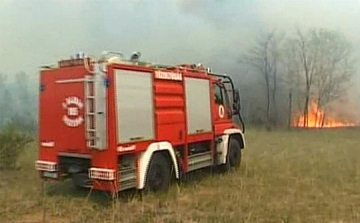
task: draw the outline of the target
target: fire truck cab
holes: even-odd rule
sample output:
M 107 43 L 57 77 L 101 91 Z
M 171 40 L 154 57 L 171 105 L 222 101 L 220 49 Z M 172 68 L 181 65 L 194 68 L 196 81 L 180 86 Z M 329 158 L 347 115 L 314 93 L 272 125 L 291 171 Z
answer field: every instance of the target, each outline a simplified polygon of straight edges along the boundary
M 234 87 L 233 81 L 229 76 L 216 74 L 201 65 L 187 65 L 167 66 L 139 61 L 139 53 L 133 54 L 130 59 L 125 59 L 122 54 L 106 52 L 98 61 L 79 53 L 73 58 L 59 61 L 56 66 L 45 66 L 40 72 L 39 123 L 39 150 L 36 168 L 44 181 L 60 181 L 71 177 L 75 185 L 82 187 L 91 187 L 96 190 L 116 192 L 132 188 L 155 191 L 167 189 L 172 179 L 180 179 L 183 174 L 206 167 L 217 166 L 225 172 L 240 165 L 242 151 L 245 147 L 244 126 L 240 113 L 240 100 L 239 93 Z M 237 116 L 240 120 L 242 128 L 232 119 Z

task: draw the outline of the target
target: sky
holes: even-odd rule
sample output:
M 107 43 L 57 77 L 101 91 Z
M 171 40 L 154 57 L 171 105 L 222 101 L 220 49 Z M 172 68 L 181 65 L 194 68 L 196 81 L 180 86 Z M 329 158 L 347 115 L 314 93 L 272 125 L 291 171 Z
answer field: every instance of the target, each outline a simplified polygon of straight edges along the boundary
M 359 22 L 360 1 L 355 0 L 235 0 L 83 0 L 0 0 L 0 72 L 8 74 L 23 71 L 37 75 L 38 69 L 40 65 L 55 63 L 60 59 L 69 57 L 79 51 L 98 57 L 103 50 L 119 51 L 129 56 L 133 51 L 140 51 L 144 60 L 162 63 L 203 63 L 225 72 L 237 72 L 236 62 L 238 57 L 253 43 L 255 38 L 262 33 L 275 28 L 285 30 L 292 30 L 296 27 L 321 27 L 335 29 L 344 33 L 359 50 L 360 46 L 359 30 L 358 26 Z

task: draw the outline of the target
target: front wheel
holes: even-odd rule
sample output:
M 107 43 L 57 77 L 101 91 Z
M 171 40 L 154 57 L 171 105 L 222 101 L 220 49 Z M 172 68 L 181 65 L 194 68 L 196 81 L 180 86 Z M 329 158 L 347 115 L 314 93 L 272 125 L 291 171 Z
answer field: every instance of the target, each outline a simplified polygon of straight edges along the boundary
M 240 145 L 238 141 L 239 140 L 232 139 L 229 146 L 230 148 L 230 152 L 228 157 L 230 165 L 233 168 L 238 168 L 240 166 L 241 162 L 241 150 Z
M 226 163 L 221 166 L 220 167 L 220 168 L 222 172 L 227 172 L 231 170 L 229 169 L 235 168 L 235 169 L 239 167 L 241 163 L 241 148 L 238 140 L 234 139 L 235 138 L 230 138 L 229 144 L 228 147 L 228 153 L 226 159 Z
M 151 192 L 164 191 L 168 189 L 170 185 L 171 179 L 171 167 L 169 163 L 169 162 L 164 155 L 158 153 L 153 155 L 150 162 L 146 177 L 145 191 Z

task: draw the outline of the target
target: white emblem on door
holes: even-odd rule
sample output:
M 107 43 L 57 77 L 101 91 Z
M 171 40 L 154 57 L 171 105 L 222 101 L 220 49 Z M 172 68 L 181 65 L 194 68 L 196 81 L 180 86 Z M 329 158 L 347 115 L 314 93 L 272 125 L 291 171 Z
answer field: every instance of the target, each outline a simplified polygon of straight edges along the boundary
M 63 108 L 66 110 L 66 114 L 64 115 L 63 116 L 63 120 L 66 125 L 70 127 L 76 127 L 80 126 L 83 122 L 84 120 L 80 113 L 80 110 L 82 110 L 84 106 L 82 101 L 77 97 L 73 96 L 72 96 L 65 99 L 65 102 L 62 103 Z
M 219 116 L 220 118 L 224 118 L 225 114 L 225 109 L 223 105 L 220 105 L 219 108 Z

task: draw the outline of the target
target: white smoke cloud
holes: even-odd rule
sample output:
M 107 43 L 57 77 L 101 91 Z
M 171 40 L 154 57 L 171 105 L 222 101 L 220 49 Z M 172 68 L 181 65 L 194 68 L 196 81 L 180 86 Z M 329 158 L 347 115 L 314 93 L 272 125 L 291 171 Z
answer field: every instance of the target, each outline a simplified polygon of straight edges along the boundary
M 259 34 L 275 28 L 287 31 L 292 30 L 297 26 L 302 28 L 321 27 L 341 30 L 351 40 L 357 50 L 360 46 L 360 41 L 358 37 L 358 25 L 359 21 L 357 13 L 360 9 L 360 3 L 356 0 L 346 0 L 342 1 L 332 0 L 269 0 L 245 1 L 225 0 L 221 1 L 183 0 L 111 0 L 107 1 L 83 0 L 38 0 L 26 1 L 4 0 L 0 2 L 0 28 L 1 32 L 0 41 L 0 72 L 11 73 L 22 71 L 33 73 L 35 78 L 39 66 L 49 63 L 54 63 L 59 59 L 68 57 L 79 50 L 92 55 L 98 55 L 104 50 L 120 51 L 128 55 L 135 50 L 141 51 L 144 59 L 162 63 L 181 63 L 188 62 L 192 63 L 203 62 L 224 72 L 237 72 L 239 67 L 236 63 L 237 58 L 253 43 Z
M 161 63 L 204 63 L 217 71 L 232 74 L 237 74 L 241 71 L 236 59 L 249 48 L 260 34 L 276 28 L 285 31 L 291 31 L 298 27 L 302 28 L 321 27 L 338 30 L 344 33 L 353 43 L 356 54 L 360 55 L 359 21 L 360 1 L 356 0 L 258 0 L 254 1 L 248 0 L 111 0 L 104 1 L 97 0 L 34 0 L 28 1 L 0 0 L 0 73 L 12 75 L 17 72 L 24 71 L 31 74 L 33 80 L 38 80 L 38 66 L 50 63 L 55 63 L 60 59 L 66 58 L 79 51 L 92 55 L 97 56 L 104 50 L 120 51 L 128 55 L 133 51 L 141 51 L 144 59 Z M 243 74 L 240 81 L 245 84 L 249 77 Z M 360 79 L 358 74 L 354 88 L 360 85 Z M 356 99 L 360 94 L 355 91 L 353 95 Z M 38 86 L 33 86 L 36 91 Z

